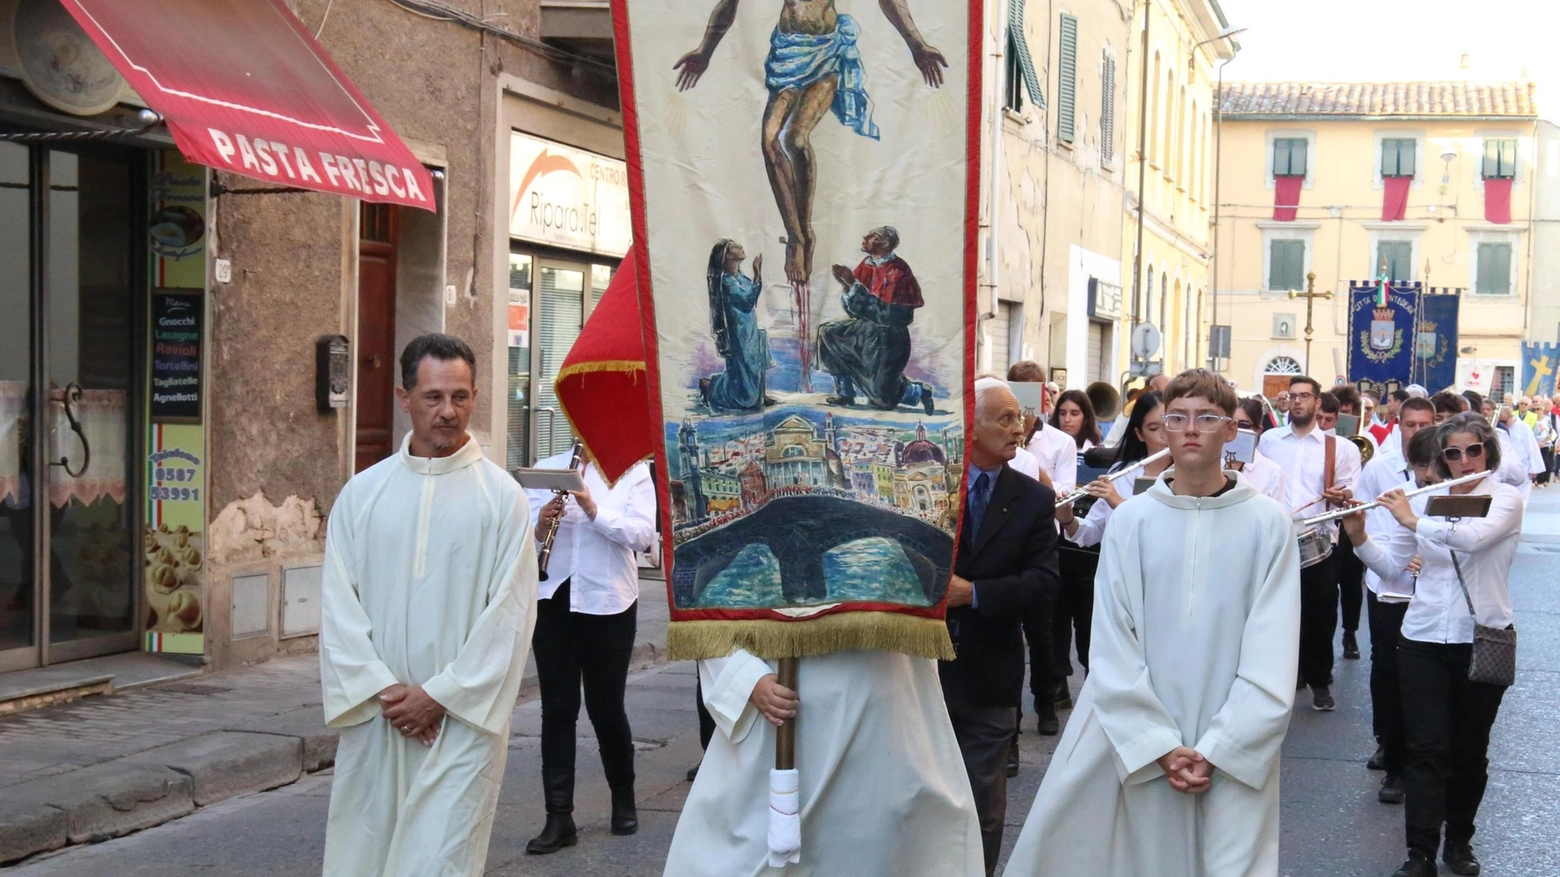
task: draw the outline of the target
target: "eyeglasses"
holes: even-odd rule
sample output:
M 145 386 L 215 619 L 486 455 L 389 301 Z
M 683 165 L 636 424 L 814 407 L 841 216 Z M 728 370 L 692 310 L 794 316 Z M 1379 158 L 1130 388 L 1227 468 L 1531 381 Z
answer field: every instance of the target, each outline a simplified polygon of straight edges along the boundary
M 1289 397 L 1291 401 L 1302 401 L 1311 400 L 1318 397 L 1314 394 L 1307 392 L 1303 393 L 1291 393 Z
M 1441 453 L 1446 461 L 1455 463 L 1461 461 L 1466 453 L 1468 460 L 1478 460 L 1484 456 L 1485 448 L 1483 444 L 1475 444 L 1464 449 L 1455 446 L 1444 448 Z
M 1170 413 L 1161 416 L 1161 423 L 1167 431 L 1174 433 L 1184 432 L 1189 424 L 1195 421 L 1199 432 L 1207 432 L 1219 428 L 1221 424 L 1232 421 L 1231 417 L 1212 414 L 1201 414 L 1194 417 L 1178 413 Z

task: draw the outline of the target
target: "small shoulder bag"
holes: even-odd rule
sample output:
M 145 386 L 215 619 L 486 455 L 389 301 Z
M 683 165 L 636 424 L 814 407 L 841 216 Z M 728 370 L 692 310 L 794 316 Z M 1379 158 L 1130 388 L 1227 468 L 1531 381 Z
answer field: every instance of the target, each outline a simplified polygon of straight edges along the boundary
M 1449 551 L 1468 608 L 1475 621 L 1475 631 L 1468 676 L 1470 681 L 1506 687 L 1515 683 L 1517 633 L 1514 624 L 1503 629 L 1483 626 L 1479 623 L 1464 579 L 1455 552 Z

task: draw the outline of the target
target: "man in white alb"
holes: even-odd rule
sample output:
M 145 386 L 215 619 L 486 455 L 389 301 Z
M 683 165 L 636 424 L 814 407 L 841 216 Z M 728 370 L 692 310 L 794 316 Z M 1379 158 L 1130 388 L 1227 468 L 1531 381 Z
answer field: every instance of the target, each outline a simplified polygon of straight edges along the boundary
M 1278 874 L 1280 752 L 1290 719 L 1299 630 L 1298 551 L 1285 507 L 1254 490 L 1240 474 L 1222 471 L 1224 445 L 1234 437 L 1235 393 L 1219 376 L 1201 368 L 1177 375 L 1167 390 L 1163 424 L 1175 464 L 1147 492 L 1119 506 L 1104 533 L 1096 596 L 1089 674 L 1004 873 L 1009 877 L 1250 877 Z
M 482 873 L 508 750 L 510 719 L 519 689 L 536 609 L 536 563 L 526 499 L 520 487 L 503 469 L 485 459 L 479 444 L 465 429 L 477 400 L 474 353 L 463 340 L 435 333 L 412 340 L 401 355 L 402 384 L 396 395 L 413 425 L 398 454 L 358 474 L 345 485 L 330 512 L 323 575 L 320 657 L 325 719 L 340 735 L 326 831 L 325 877 L 473 877 Z
M 1318 382 L 1307 376 L 1295 376 L 1290 383 L 1289 424 L 1263 432 L 1258 451 L 1274 462 L 1286 473 L 1286 494 L 1291 512 L 1301 517 L 1318 514 L 1350 500 L 1352 489 L 1362 469 L 1359 449 L 1352 443 L 1323 432 L 1316 419 L 1322 391 Z M 1311 686 L 1314 710 L 1330 711 L 1336 707 L 1331 691 L 1334 661 L 1333 640 L 1338 622 L 1339 586 L 1331 556 L 1301 570 L 1301 618 L 1299 684 Z M 1334 529 L 1339 526 L 1335 521 L 1321 525 Z
M 1503 405 L 1500 409 L 1496 425 L 1499 432 L 1504 432 L 1509 441 L 1511 450 L 1515 459 L 1520 462 L 1521 470 L 1525 476 L 1518 488 L 1525 505 L 1530 500 L 1533 487 L 1533 477 L 1545 470 L 1542 453 L 1533 431 L 1523 419 L 1515 413 L 1510 405 Z

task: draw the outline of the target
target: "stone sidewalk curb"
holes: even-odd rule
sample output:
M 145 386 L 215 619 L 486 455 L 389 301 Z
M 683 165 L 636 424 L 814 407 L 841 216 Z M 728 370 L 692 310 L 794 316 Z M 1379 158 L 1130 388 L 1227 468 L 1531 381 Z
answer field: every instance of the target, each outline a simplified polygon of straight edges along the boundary
M 0 866 L 74 844 L 96 842 L 153 827 L 232 797 L 277 788 L 333 765 L 339 732 L 323 726 L 319 709 L 311 707 L 271 716 L 237 721 L 227 730 L 203 734 L 96 765 L 7 787 L 0 797 Z M 637 642 L 629 662 L 631 674 L 665 662 L 665 650 L 653 642 Z M 534 673 L 528 673 L 520 691 L 520 703 L 536 699 L 539 687 Z

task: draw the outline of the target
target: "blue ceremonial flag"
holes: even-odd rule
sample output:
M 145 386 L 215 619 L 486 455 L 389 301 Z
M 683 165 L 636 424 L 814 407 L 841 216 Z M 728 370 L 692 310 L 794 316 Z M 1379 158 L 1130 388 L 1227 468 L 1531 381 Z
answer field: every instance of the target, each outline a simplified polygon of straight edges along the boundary
M 1556 389 L 1556 370 L 1560 363 L 1560 346 L 1552 343 L 1533 343 L 1523 342 L 1522 347 L 1522 395 L 1531 396 L 1535 395 L 1552 396 Z
M 1430 288 L 1421 295 L 1420 320 L 1415 346 L 1414 381 L 1433 393 L 1453 386 L 1456 380 L 1456 369 L 1460 289 L 1442 288 Z
M 1419 298 L 1417 284 L 1398 284 L 1384 300 L 1379 282 L 1362 284 L 1351 283 L 1349 297 L 1348 378 L 1365 386 L 1409 383 L 1413 367 L 1415 306 Z

